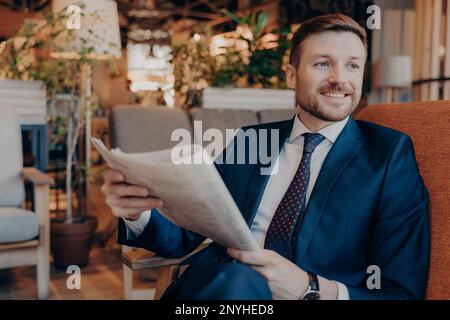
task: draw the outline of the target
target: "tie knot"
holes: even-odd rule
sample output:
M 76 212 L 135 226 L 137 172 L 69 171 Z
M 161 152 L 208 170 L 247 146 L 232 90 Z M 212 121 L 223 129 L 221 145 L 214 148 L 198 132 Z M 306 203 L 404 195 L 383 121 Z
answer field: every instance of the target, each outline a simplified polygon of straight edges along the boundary
M 312 153 L 315 149 L 325 138 L 325 137 L 318 133 L 305 133 L 303 134 L 305 138 L 304 141 L 304 149 L 303 153 Z

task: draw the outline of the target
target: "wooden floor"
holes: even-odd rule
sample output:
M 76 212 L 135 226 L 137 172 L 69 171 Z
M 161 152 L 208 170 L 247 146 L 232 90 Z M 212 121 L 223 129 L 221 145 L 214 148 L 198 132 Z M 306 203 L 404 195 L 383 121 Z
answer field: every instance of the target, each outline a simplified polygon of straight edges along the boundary
M 120 261 L 120 246 L 108 244 L 105 247 L 95 246 L 91 252 L 90 261 L 89 265 L 81 269 L 81 290 L 75 289 L 71 290 L 67 288 L 67 280 L 70 275 L 64 271 L 51 267 L 50 294 L 49 300 L 64 300 L 68 299 L 85 300 L 113 300 L 124 299 L 122 269 L 122 264 Z M 37 296 L 35 267 L 20 267 L 7 270 L 0 270 L 0 300 L 21 299 L 36 299 Z M 139 273 L 134 271 L 134 287 L 140 291 L 139 299 L 151 299 L 153 291 L 152 290 L 155 286 L 155 276 L 153 272 L 146 271 Z

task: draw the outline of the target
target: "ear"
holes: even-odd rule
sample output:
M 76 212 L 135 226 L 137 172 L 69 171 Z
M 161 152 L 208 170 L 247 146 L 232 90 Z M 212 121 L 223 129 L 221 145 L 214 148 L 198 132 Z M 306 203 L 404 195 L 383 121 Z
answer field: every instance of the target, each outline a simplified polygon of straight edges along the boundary
M 296 89 L 296 68 L 290 64 L 288 64 L 285 71 L 286 79 L 287 86 L 291 89 Z

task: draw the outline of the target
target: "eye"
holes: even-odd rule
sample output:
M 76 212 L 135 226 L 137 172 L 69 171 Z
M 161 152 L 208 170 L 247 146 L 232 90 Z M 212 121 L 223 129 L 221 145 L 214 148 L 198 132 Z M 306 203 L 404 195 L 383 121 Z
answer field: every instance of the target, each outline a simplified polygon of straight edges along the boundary
M 350 69 L 357 70 L 360 68 L 358 64 L 354 63 L 350 63 L 349 65 Z
M 325 68 L 330 66 L 330 63 L 327 61 L 321 61 L 319 62 L 314 64 L 314 66 L 320 67 L 321 68 Z

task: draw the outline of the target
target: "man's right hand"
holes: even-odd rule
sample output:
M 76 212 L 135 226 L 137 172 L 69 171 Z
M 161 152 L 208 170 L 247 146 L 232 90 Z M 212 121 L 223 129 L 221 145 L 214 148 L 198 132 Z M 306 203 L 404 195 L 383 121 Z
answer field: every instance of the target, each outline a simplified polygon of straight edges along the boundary
M 142 212 L 150 210 L 150 209 L 162 207 L 163 201 L 158 198 L 150 196 L 151 192 L 150 190 L 144 187 L 129 184 L 124 181 L 125 177 L 121 172 L 112 169 L 108 169 L 103 173 L 104 183 L 101 188 L 102 193 L 105 195 L 105 203 L 112 209 L 112 213 L 116 216 L 132 220 L 137 220 L 141 216 Z

